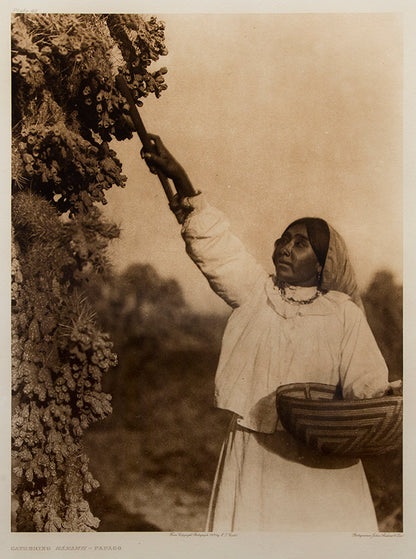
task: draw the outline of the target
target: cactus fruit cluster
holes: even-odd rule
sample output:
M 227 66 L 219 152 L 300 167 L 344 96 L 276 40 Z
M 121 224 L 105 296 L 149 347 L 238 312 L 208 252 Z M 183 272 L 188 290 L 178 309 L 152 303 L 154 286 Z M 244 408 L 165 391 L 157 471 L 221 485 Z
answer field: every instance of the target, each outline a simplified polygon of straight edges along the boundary
M 150 64 L 167 53 L 163 42 L 164 26 L 153 17 L 148 20 L 136 15 L 123 16 L 116 14 L 106 16 L 58 14 L 24 14 L 14 16 L 12 23 L 13 153 L 15 174 L 13 183 L 14 189 L 21 188 L 24 181 L 30 183 L 32 192 L 39 192 L 42 196 L 56 204 L 60 212 L 87 210 L 94 202 L 105 203 L 105 191 L 115 185 L 124 186 L 126 177 L 121 174 L 121 165 L 114 151 L 109 149 L 108 144 L 112 139 L 122 140 L 133 137 L 128 117 L 128 104 L 115 85 L 114 77 L 119 71 L 123 74 L 138 105 L 151 93 L 158 97 L 166 87 L 164 76 L 166 68 L 150 71 Z

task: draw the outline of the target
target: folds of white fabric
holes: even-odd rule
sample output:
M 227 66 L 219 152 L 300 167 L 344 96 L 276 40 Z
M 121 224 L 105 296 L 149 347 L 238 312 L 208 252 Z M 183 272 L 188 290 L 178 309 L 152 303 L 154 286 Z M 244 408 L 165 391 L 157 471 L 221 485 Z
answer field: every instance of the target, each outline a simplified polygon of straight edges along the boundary
M 361 461 L 356 459 L 322 455 L 305 447 L 280 428 L 273 434 L 257 433 L 238 425 L 234 416 L 222 449 L 212 494 L 207 523 L 207 531 L 222 532 L 257 531 L 298 532 L 376 532 L 378 527 L 370 492 Z

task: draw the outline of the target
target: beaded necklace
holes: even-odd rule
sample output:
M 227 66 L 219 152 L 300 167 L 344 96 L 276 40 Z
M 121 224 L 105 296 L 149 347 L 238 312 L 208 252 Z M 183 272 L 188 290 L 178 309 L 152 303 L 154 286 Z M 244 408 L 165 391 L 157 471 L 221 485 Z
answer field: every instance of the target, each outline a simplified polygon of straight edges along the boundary
M 289 296 L 286 295 L 286 290 L 284 285 L 277 283 L 276 286 L 279 290 L 280 294 L 285 301 L 291 304 L 300 305 L 305 305 L 310 304 L 320 296 L 323 292 L 323 291 L 318 288 L 317 287 L 316 291 L 313 296 L 308 299 L 302 300 L 298 300 Z

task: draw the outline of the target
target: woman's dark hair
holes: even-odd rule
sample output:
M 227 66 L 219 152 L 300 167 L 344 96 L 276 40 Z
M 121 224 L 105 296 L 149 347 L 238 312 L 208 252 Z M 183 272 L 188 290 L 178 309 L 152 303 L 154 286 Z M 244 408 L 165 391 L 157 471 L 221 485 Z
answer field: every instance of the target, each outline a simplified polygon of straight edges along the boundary
M 320 218 L 305 217 L 294 221 L 286 228 L 286 230 L 295 225 L 305 225 L 310 243 L 318 260 L 322 267 L 324 266 L 329 245 L 330 235 L 329 227 L 326 221 Z

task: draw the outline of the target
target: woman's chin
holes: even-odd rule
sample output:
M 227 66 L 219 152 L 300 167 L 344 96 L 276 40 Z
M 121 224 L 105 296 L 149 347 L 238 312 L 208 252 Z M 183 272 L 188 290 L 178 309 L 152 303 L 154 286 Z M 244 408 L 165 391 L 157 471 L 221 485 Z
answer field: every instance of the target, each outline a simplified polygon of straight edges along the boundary
M 292 278 L 290 273 L 287 273 L 290 270 L 286 270 L 285 274 L 285 270 L 282 270 L 279 265 L 279 269 L 276 268 L 275 272 L 275 276 L 278 282 L 289 283 L 291 283 Z

